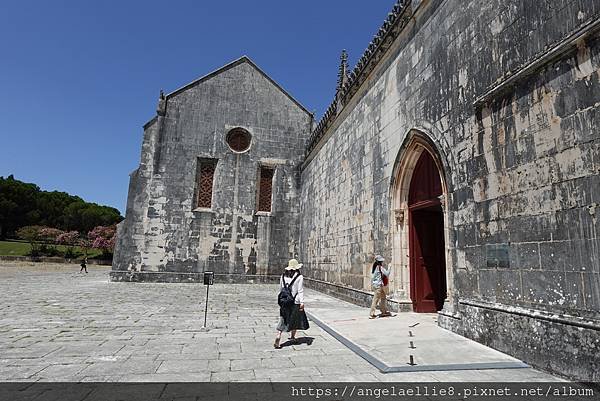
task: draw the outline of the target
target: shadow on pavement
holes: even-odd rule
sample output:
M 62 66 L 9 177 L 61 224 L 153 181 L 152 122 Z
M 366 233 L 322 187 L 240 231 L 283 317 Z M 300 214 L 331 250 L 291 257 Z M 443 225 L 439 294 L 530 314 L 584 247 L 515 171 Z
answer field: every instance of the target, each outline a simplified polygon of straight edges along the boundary
M 310 337 L 306 336 L 305 337 L 301 337 L 296 339 L 296 340 L 288 340 L 280 344 L 282 348 L 288 346 L 305 344 L 311 346 L 314 340 L 314 337 Z

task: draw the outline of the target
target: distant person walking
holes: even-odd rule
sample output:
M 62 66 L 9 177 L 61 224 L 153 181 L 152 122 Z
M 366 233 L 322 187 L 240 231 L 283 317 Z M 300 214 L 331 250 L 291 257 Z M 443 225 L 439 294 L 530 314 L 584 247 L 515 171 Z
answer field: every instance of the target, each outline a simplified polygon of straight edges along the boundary
M 381 256 L 377 255 L 372 266 L 372 288 L 374 293 L 370 311 L 370 319 L 376 318 L 375 311 L 378 304 L 381 311 L 381 317 L 391 316 L 391 314 L 387 308 L 387 301 L 386 297 L 389 290 L 388 284 L 389 280 L 390 270 L 385 268 L 383 265 L 385 259 Z
M 280 318 L 277 327 L 278 332 L 273 346 L 278 349 L 281 348 L 280 342 L 282 332 L 292 332 L 289 339 L 292 343 L 296 343 L 296 330 L 307 330 L 309 327 L 308 319 L 304 310 L 304 298 L 303 277 L 300 271 L 302 265 L 295 259 L 291 259 L 280 279 L 280 292 L 278 296 L 278 303 L 280 307 Z
M 87 258 L 84 258 L 81 263 L 80 266 L 81 266 L 80 273 L 83 271 L 85 271 L 85 273 L 88 273 L 87 266 Z

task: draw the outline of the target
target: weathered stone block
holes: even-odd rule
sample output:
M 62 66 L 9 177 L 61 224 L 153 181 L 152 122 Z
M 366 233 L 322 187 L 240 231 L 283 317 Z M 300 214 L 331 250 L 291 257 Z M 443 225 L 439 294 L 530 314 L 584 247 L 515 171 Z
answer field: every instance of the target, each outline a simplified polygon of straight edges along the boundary
M 574 243 L 571 241 L 554 241 L 552 242 L 543 242 L 539 243 L 541 260 L 541 267 L 544 270 L 559 271 L 574 271 L 579 270 L 579 259 L 574 251 Z
M 511 244 L 510 253 L 511 265 L 515 268 L 523 270 L 536 269 L 540 269 L 540 250 L 539 243 L 523 243 L 519 244 Z
M 479 294 L 480 296 L 495 303 L 497 294 L 496 294 L 498 286 L 498 271 L 494 269 L 480 269 L 478 272 Z
M 530 303 L 537 305 L 540 309 L 549 310 L 562 308 L 566 301 L 565 297 L 568 292 L 565 281 L 565 273 L 561 271 L 522 271 L 523 289 L 523 295 L 525 300 Z M 548 291 L 549 287 L 552 290 Z
M 496 293 L 497 301 L 506 304 L 519 303 L 524 300 L 521 282 L 521 272 L 518 271 L 497 270 L 497 282 Z

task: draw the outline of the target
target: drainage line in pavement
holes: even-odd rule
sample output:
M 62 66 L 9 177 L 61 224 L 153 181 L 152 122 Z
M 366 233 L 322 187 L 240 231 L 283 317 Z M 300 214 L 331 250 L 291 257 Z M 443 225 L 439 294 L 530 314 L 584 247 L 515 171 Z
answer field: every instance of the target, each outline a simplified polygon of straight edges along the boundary
M 529 368 L 530 366 L 521 361 L 513 362 L 498 362 L 455 364 L 425 365 L 407 366 L 389 366 L 385 363 L 369 353 L 353 342 L 339 333 L 328 325 L 317 318 L 312 313 L 306 312 L 308 318 L 341 343 L 375 367 L 382 373 L 408 372 L 427 371 L 445 371 L 468 370 L 503 369 L 514 369 Z

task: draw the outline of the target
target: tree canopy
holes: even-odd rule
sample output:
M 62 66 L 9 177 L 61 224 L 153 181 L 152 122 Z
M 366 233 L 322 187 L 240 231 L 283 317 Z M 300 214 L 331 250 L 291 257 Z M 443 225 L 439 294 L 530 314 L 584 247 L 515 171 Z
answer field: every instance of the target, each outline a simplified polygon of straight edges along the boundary
M 97 226 L 109 226 L 120 222 L 123 218 L 117 208 L 86 202 L 79 197 L 58 191 L 42 191 L 37 185 L 17 180 L 11 175 L 6 178 L 0 176 L 0 238 L 13 237 L 19 228 L 30 225 L 36 225 L 52 227 L 67 231 L 78 231 L 82 233 L 87 233 Z

